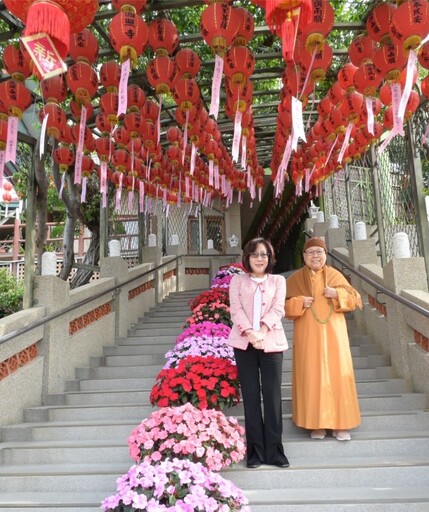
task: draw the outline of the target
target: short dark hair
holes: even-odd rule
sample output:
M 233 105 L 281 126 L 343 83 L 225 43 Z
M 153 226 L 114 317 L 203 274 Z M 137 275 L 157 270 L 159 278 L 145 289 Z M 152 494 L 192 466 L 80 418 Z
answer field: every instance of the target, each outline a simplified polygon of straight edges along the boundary
M 250 273 L 252 271 L 250 265 L 249 259 L 251 253 L 255 252 L 256 248 L 258 244 L 262 244 L 265 246 L 268 257 L 268 264 L 266 269 L 266 273 L 272 273 L 275 262 L 275 255 L 273 247 L 271 243 L 267 240 L 263 238 L 258 237 L 251 240 L 246 244 L 243 250 L 242 263 L 246 271 Z

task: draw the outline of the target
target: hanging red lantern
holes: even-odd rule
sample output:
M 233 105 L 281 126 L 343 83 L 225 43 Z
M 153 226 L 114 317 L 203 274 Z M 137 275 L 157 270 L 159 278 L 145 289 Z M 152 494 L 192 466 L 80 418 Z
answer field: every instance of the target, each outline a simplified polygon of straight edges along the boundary
M 140 111 L 140 112 L 145 120 L 153 124 L 156 124 L 158 119 L 159 113 L 159 106 L 153 101 L 147 98 L 143 106 Z
M 423 95 L 427 98 L 429 98 L 429 75 L 427 75 L 421 82 L 421 91 Z
M 112 164 L 117 172 L 123 173 L 127 172 L 130 168 L 131 159 L 129 154 L 127 150 L 120 148 L 114 150 L 112 157 Z
M 142 135 L 143 145 L 147 148 L 151 148 L 155 147 L 158 139 L 158 131 L 156 125 L 150 121 L 146 120 L 143 124 L 142 129 Z
M 87 154 L 83 154 L 82 157 L 82 169 L 81 167 L 82 176 L 88 178 L 91 176 L 95 168 L 95 166 L 94 162 L 91 157 Z
M 166 18 L 156 18 L 148 25 L 148 40 L 149 44 L 157 56 L 163 56 L 172 55 L 176 49 L 179 43 L 179 34 L 177 28 L 174 23 Z
M 47 102 L 51 102 L 62 103 L 67 97 L 68 89 L 65 80 L 64 75 L 57 75 L 52 77 L 44 79 L 40 83 L 41 92 L 43 99 Z
M 131 138 L 131 139 L 135 139 L 141 137 L 141 131 L 144 120 L 140 113 L 141 112 L 132 112 L 125 114 L 123 121 L 126 130 Z
M 418 61 L 421 66 L 425 69 L 429 69 L 429 41 L 426 41 L 421 47 L 419 52 L 418 53 Z
M 332 105 L 337 105 L 342 101 L 345 96 L 346 92 L 345 91 L 341 86 L 338 81 L 335 81 L 330 88 L 328 92 L 328 97 Z
M 405 108 L 404 118 L 404 122 L 408 121 L 412 116 L 415 112 L 419 106 L 420 102 L 419 94 L 414 90 L 410 91 L 410 95 Z
M 82 112 L 82 107 L 86 107 L 86 119 L 88 120 L 92 117 L 94 109 L 93 105 L 89 102 L 82 103 L 78 103 L 77 101 L 72 100 L 70 103 L 70 109 L 71 113 L 76 121 L 79 122 L 81 118 Z
M 176 126 L 170 126 L 167 130 L 166 135 L 167 139 L 171 146 L 172 145 L 179 146 L 181 143 L 183 138 L 181 130 Z
M 315 83 L 321 82 L 325 79 L 326 73 L 332 62 L 333 54 L 332 48 L 330 46 L 327 42 L 323 42 L 321 45 L 317 45 L 311 54 L 304 46 L 299 53 L 300 61 L 304 69 L 309 72 L 312 80 Z
M 175 62 L 171 57 L 159 55 L 150 61 L 147 67 L 146 72 L 148 81 L 155 89 L 157 95 L 169 94 L 174 87 L 175 82 L 177 78 L 177 67 Z
M 384 111 L 383 116 L 383 124 L 387 131 L 388 130 L 392 130 L 394 125 L 394 115 L 393 108 L 394 107 L 390 106 Z
M 0 83 L 0 100 L 6 108 L 9 116 L 21 118 L 24 111 L 29 107 L 32 102 L 32 98 L 30 92 L 22 82 L 13 79 L 9 79 Z
M 95 149 L 100 161 L 108 162 L 109 161 L 112 148 L 112 143 L 110 137 L 106 136 L 102 136 L 102 137 L 97 138 L 95 142 Z
M 12 194 L 10 192 L 6 191 L 4 191 L 2 195 L 2 199 L 4 203 L 10 203 L 12 200 Z
M 117 10 L 133 10 L 139 14 L 143 12 L 146 7 L 147 3 L 147 0 L 112 0 L 112 6 Z
M 136 84 L 130 84 L 127 89 L 127 110 L 130 112 L 135 111 L 139 111 L 143 106 L 146 100 L 146 95 L 143 89 Z
M 32 67 L 31 60 L 28 53 L 22 51 L 14 45 L 10 44 L 5 47 L 3 53 L 3 64 L 6 70 L 11 76 L 14 79 L 22 82 L 31 75 L 32 71 Z
M 96 94 L 98 87 L 98 78 L 96 72 L 90 65 L 83 61 L 80 61 L 69 67 L 66 76 L 67 85 L 74 95 L 76 100 L 80 103 L 89 102 Z
M 295 41 L 298 30 L 298 24 L 303 27 L 310 23 L 313 16 L 313 7 L 312 0 L 252 0 L 252 2 L 264 8 L 266 12 L 266 19 L 269 30 L 281 38 L 283 58 L 287 61 L 291 61 L 293 57 Z
M 231 87 L 238 87 L 241 89 L 253 73 L 255 66 L 255 59 L 250 49 L 245 46 L 233 46 L 227 50 L 224 59 L 224 66 L 223 70 L 225 75 L 229 78 L 229 83 Z
M 337 78 L 338 82 L 342 88 L 346 91 L 350 88 L 354 88 L 354 84 L 353 81 L 357 68 L 355 65 L 349 62 L 342 66 L 338 72 Z
M 107 123 L 112 127 L 117 124 L 118 120 L 117 115 L 119 102 L 119 98 L 117 93 L 111 92 L 106 92 L 100 96 L 99 106 L 106 119 Z M 104 121 L 101 118 L 100 121 Z
M 42 108 L 39 113 L 39 118 L 41 123 L 45 117 L 48 116 L 46 127 L 46 132 L 49 137 L 53 136 L 57 139 L 59 139 L 63 130 L 64 130 L 67 120 L 66 115 L 63 109 L 57 104 L 52 102 L 53 103 L 46 103 Z
M 102 64 L 99 71 L 100 81 L 102 85 L 106 88 L 107 92 L 118 92 L 119 84 L 121 73 L 121 68 L 117 61 L 111 60 Z
M 194 106 L 190 106 L 192 107 L 188 110 L 184 110 L 180 108 L 177 108 L 175 114 L 175 119 L 178 123 L 180 126 L 184 127 L 187 121 L 186 117 L 188 117 L 188 128 L 191 127 L 194 122 L 198 119 L 199 115 L 199 110 Z
M 373 60 L 375 66 L 379 69 L 381 74 L 385 79 L 386 81 L 393 82 L 399 80 L 401 71 L 405 67 L 407 60 L 405 52 L 402 46 L 391 42 L 382 46 L 375 52 Z
M 179 78 L 176 82 L 174 87 L 173 94 L 173 98 L 176 103 L 181 111 L 184 112 L 190 111 L 196 104 L 200 98 L 200 90 L 196 81 L 192 78 Z
M 235 9 L 224 2 L 219 3 L 213 3 L 207 6 L 202 12 L 200 26 L 200 32 L 207 45 L 212 49 L 213 53 L 223 57 L 227 48 L 231 45 L 237 33 L 240 26 L 240 16 Z
M 320 52 L 326 38 L 332 30 L 335 18 L 335 13 L 333 8 L 328 0 L 313 0 L 313 10 L 311 19 L 308 23 L 300 25 L 299 29 L 298 38 L 304 45 L 307 51 L 311 54 L 316 49 Z
M 235 7 L 235 11 L 239 18 L 239 25 L 233 43 L 234 46 L 244 46 L 250 42 L 253 36 L 254 32 L 254 19 L 252 15 L 246 8 L 242 7 Z
M 68 168 L 73 164 L 75 160 L 75 156 L 73 150 L 67 145 L 61 144 L 54 150 L 53 155 L 54 161 L 58 164 L 60 173 L 67 172 Z
M 392 40 L 401 45 L 406 52 L 411 49 L 416 49 L 424 38 L 429 34 L 429 3 L 425 0 L 407 0 L 402 2 L 393 13 L 390 28 L 390 33 Z
M 371 61 L 374 53 L 377 47 L 375 41 L 367 35 L 361 34 L 353 39 L 349 47 L 348 53 L 350 60 L 355 66 L 359 67 L 363 63 L 369 60 Z
M 130 136 L 127 130 L 124 126 L 118 126 L 113 133 L 113 138 L 116 144 L 122 149 L 123 149 L 127 146 L 130 141 Z
M 191 49 L 187 48 L 183 48 L 176 53 L 174 57 L 177 65 L 179 77 L 186 78 L 194 78 L 200 70 L 201 64 L 201 60 L 199 56 L 196 52 Z
M 171 164 L 174 168 L 175 167 L 181 164 L 182 158 L 182 152 L 179 147 L 174 145 L 169 145 L 165 153 L 168 160 Z
M 6 119 L 0 119 L 0 150 L 4 150 L 6 148 L 7 138 L 8 128 L 8 124 Z
M 76 62 L 83 61 L 90 65 L 95 63 L 97 59 L 99 50 L 99 44 L 97 39 L 93 33 L 87 28 L 71 36 L 69 54 L 72 59 Z
M 95 149 L 95 140 L 92 131 L 87 125 L 84 130 L 83 141 L 83 146 L 84 150 L 91 152 Z M 79 141 L 80 133 L 80 125 L 76 124 L 71 127 L 71 136 L 73 144 L 77 146 Z
M 365 96 L 370 97 L 374 97 L 382 81 L 382 77 L 375 65 L 371 62 L 367 62 L 360 65 L 357 69 L 354 75 L 353 79 L 353 83 L 357 91 Z
M 225 114 L 227 110 L 230 118 L 232 112 L 234 116 L 237 111 L 244 112 L 251 106 L 253 95 L 253 83 L 249 80 L 244 86 L 241 92 L 236 91 L 232 90 L 228 85 L 226 91 L 227 102 Z
M 138 57 L 142 54 L 146 47 L 148 40 L 148 27 L 144 20 L 136 13 L 128 11 L 121 11 L 113 17 L 109 25 L 109 33 L 111 42 L 113 47 L 120 57 L 120 63 L 130 59 L 131 67 L 136 69 Z
M 116 123 L 117 122 L 110 122 L 107 117 L 103 112 L 100 112 L 96 115 L 95 120 L 95 124 L 97 128 L 101 133 L 104 137 L 110 134 L 112 130 Z
M 49 34 L 60 56 L 64 58 L 68 55 L 70 40 L 70 34 L 79 32 L 87 26 L 91 24 L 99 8 L 99 4 L 98 0 L 5 0 L 4 3 L 11 13 L 21 20 L 25 25 L 25 35 L 28 36 L 41 33 Z
M 384 3 L 379 4 L 371 10 L 366 20 L 366 29 L 369 36 L 372 40 L 383 45 L 390 42 L 390 29 L 393 13 L 396 7 L 389 3 L 384 2 Z

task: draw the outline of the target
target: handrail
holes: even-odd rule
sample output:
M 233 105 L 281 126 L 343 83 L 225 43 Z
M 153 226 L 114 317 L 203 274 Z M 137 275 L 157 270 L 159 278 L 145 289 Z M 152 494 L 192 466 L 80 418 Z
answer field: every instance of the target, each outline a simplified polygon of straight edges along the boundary
M 11 332 L 1 337 L 0 338 L 0 345 L 5 342 L 13 338 L 26 333 L 40 326 L 86 304 L 107 294 L 112 293 L 112 299 L 114 299 L 118 290 L 123 286 L 127 285 L 136 280 L 153 273 L 167 266 L 174 262 L 182 260 L 184 256 L 197 257 L 204 257 L 208 258 L 217 257 L 229 257 L 231 258 L 240 256 L 239 254 L 213 255 L 187 255 L 184 254 L 176 256 L 165 256 L 172 258 L 167 261 L 142 274 L 131 278 L 118 285 L 113 286 L 104 291 L 80 301 L 65 308 L 50 314 L 41 319 L 26 326 Z
M 401 296 L 384 287 L 361 272 L 337 256 L 328 251 L 328 255 L 335 260 L 340 263 L 343 267 L 348 269 L 361 279 L 363 280 L 375 288 L 377 292 L 388 296 L 391 298 L 428 318 L 429 318 L 429 310 L 428 310 Z

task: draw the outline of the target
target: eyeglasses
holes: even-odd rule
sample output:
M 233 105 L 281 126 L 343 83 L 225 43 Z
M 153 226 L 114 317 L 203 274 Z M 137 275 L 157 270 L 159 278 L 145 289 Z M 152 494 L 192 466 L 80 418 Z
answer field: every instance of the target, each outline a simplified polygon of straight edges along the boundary
M 322 249 L 318 250 L 310 251 L 304 251 L 307 255 L 311 256 L 315 255 L 319 256 L 325 253 L 326 252 Z
M 269 254 L 261 252 L 262 253 L 258 253 L 254 252 L 256 253 L 250 253 L 250 257 L 255 259 L 259 257 L 264 259 L 269 257 Z

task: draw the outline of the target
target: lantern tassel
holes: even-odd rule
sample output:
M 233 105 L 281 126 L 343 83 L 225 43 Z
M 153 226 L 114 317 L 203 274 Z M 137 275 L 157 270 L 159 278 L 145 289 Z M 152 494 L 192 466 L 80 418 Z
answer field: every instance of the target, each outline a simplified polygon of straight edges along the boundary
M 37 0 L 29 8 L 26 20 L 25 35 L 31 35 L 41 33 L 45 33 L 50 36 L 61 58 L 66 58 L 69 51 L 70 39 L 70 21 L 65 11 L 55 2 L 48 0 Z

